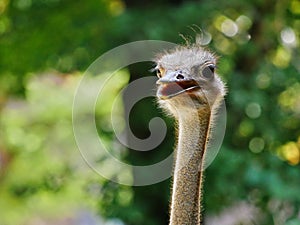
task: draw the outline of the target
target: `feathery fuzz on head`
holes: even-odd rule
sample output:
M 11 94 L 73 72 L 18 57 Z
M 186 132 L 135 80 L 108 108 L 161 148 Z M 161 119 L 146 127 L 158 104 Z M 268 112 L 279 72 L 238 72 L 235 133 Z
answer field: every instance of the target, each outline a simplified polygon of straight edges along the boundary
M 201 46 L 197 44 L 191 44 L 193 45 L 180 46 L 168 52 L 168 51 L 165 52 L 161 54 L 158 54 L 155 60 L 156 63 L 158 68 L 161 67 L 165 69 L 189 69 L 198 64 L 205 61 L 210 61 L 214 63 L 216 63 L 216 61 L 217 57 L 212 53 L 210 51 L 206 50 Z

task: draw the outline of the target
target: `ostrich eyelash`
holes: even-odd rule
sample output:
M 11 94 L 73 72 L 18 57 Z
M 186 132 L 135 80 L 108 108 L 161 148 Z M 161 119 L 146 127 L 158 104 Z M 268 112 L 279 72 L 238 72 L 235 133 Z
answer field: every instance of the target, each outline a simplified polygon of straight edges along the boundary
M 157 77 L 160 78 L 161 78 L 162 74 L 161 68 L 160 68 L 157 66 L 153 68 L 149 71 L 154 72 L 156 72 Z
M 155 68 L 150 69 L 150 72 L 154 73 L 152 72 L 157 72 L 159 69 L 159 67 L 157 66 L 153 67 Z

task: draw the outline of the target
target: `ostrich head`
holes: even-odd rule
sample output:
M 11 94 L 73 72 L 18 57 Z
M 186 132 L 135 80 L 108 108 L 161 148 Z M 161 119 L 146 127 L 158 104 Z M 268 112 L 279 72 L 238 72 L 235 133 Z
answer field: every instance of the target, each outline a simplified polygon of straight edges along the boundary
M 225 86 L 224 84 L 216 73 L 216 56 L 203 48 L 197 44 L 193 44 L 195 45 L 181 46 L 172 51 L 159 55 L 156 60 L 156 69 L 159 80 L 157 81 L 158 87 L 157 94 L 160 105 L 176 117 L 178 110 L 188 112 L 193 109 L 207 108 L 207 107 L 211 108 L 216 105 L 218 105 L 219 100 L 225 95 Z

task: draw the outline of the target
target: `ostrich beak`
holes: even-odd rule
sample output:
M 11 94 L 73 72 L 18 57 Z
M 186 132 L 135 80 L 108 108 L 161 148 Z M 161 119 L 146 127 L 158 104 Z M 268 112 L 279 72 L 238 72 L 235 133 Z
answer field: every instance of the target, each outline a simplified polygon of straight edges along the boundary
M 158 85 L 157 96 L 161 99 L 168 99 L 176 96 L 183 93 L 191 94 L 195 91 L 199 90 L 200 88 L 199 84 L 194 80 L 193 79 L 189 80 L 171 81 L 166 81 L 168 82 L 163 81 L 162 82 L 160 78 L 157 83 L 159 86 Z

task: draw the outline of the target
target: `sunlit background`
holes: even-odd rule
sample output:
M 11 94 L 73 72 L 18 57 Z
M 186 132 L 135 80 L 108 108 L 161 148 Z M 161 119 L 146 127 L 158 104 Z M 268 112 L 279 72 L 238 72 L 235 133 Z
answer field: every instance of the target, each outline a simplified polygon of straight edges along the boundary
M 64 0 L 0 0 L 0 225 L 152 225 L 167 224 L 170 193 L 170 179 L 155 185 L 144 187 L 123 186 L 106 180 L 95 173 L 85 164 L 75 143 L 72 128 L 72 105 L 74 93 L 83 73 L 94 60 L 106 51 L 125 43 L 138 40 L 163 40 L 178 43 L 185 43 L 180 34 L 191 40 L 197 32 L 202 34 L 201 44 L 209 46 L 219 57 L 218 72 L 227 84 L 229 92 L 226 98 L 228 120 L 226 134 L 222 149 L 216 159 L 206 172 L 204 214 L 207 225 L 300 225 L 300 4 L 300 0 L 260 0 L 243 1 L 237 0 L 203 1 L 163 0 L 88 0 L 84 1 Z M 115 156 L 130 164 L 145 165 L 160 161 L 170 154 L 174 145 L 173 121 L 165 117 L 157 107 L 153 98 L 142 99 L 131 111 L 130 126 L 138 138 L 145 138 L 149 135 L 148 122 L 155 116 L 164 117 L 169 129 L 165 141 L 155 150 L 142 153 L 127 149 L 116 140 L 110 120 L 110 110 L 112 102 L 122 88 L 131 81 L 141 77 L 154 75 L 148 72 L 154 65 L 150 62 L 136 64 L 122 70 L 122 79 L 112 84 L 105 100 L 96 107 L 98 129 L 107 146 L 111 146 Z M 121 101 L 117 107 L 123 113 L 124 107 Z

